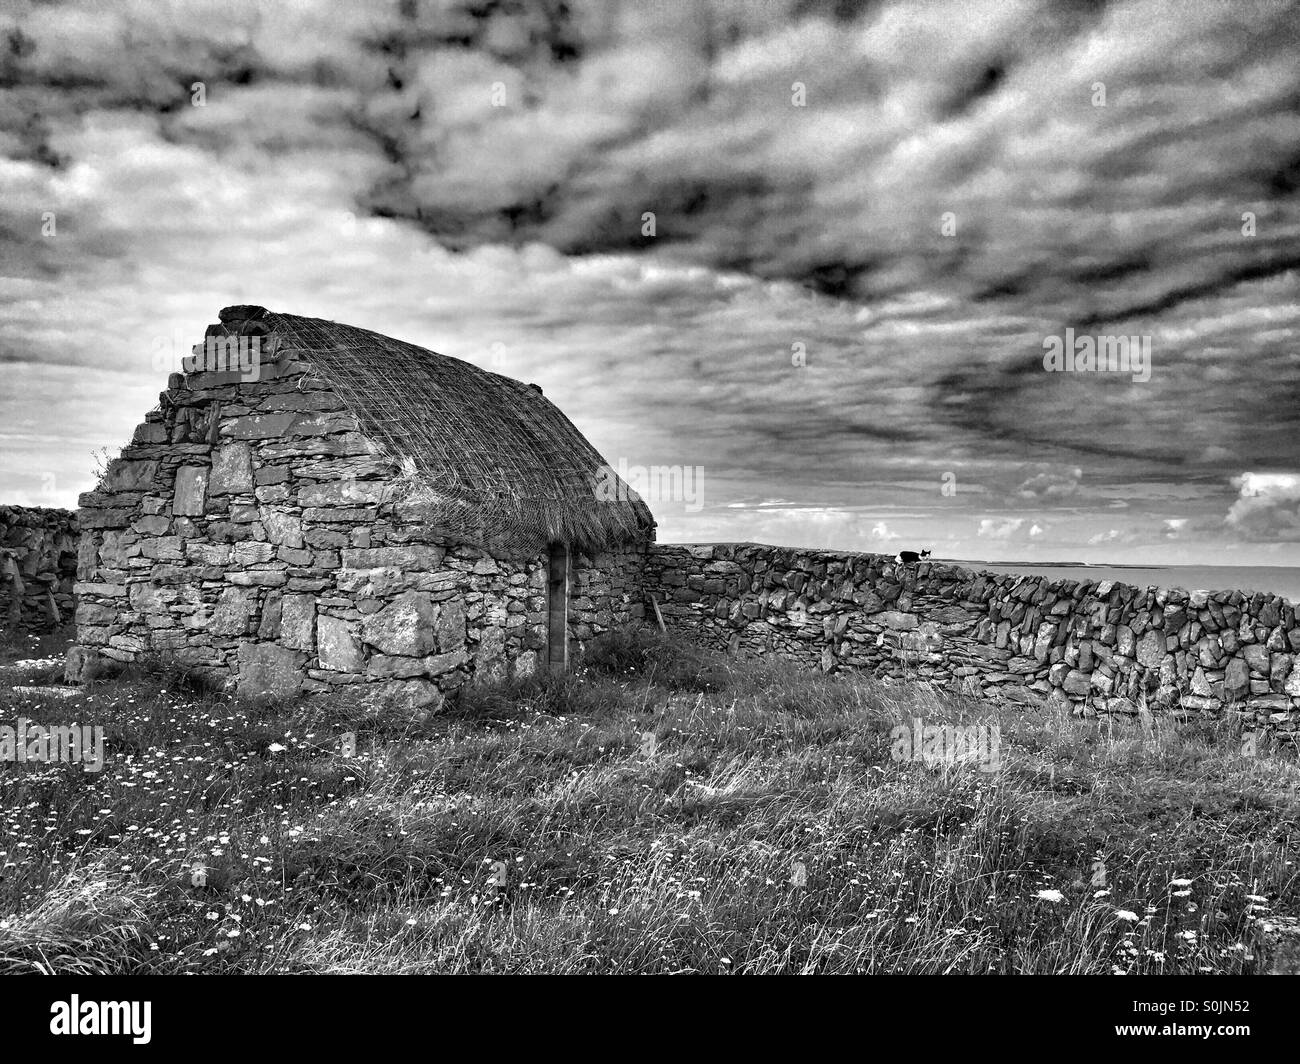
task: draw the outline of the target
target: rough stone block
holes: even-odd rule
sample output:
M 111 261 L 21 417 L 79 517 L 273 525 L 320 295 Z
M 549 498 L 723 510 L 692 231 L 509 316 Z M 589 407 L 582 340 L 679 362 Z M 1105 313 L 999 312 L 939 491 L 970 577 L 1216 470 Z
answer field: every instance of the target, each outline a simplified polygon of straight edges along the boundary
M 316 613 L 316 600 L 313 594 L 284 594 L 281 600 L 281 613 L 279 642 L 287 647 L 308 651 L 314 649 L 313 632 Z
M 243 442 L 228 442 L 214 451 L 212 468 L 209 481 L 209 495 L 233 494 L 246 494 L 254 491 L 251 450 L 248 444 Z
M 1238 700 L 1244 697 L 1250 690 L 1249 668 L 1244 658 L 1234 657 L 1227 665 L 1224 678 L 1224 693 L 1226 698 L 1230 700 Z
M 206 466 L 181 466 L 177 471 L 173 499 L 173 515 L 201 516 L 204 512 L 209 471 Z
M 325 615 L 320 615 L 317 620 L 317 654 L 321 668 L 341 672 L 360 672 L 364 667 L 363 653 L 356 623 Z
M 245 697 L 289 697 L 298 693 L 302 687 L 304 676 L 305 655 L 278 644 L 246 642 L 240 644 L 237 655 L 238 671 L 238 692 Z
M 1061 686 L 1068 693 L 1074 695 L 1087 695 L 1091 687 L 1089 674 L 1076 670 L 1070 670 L 1065 676 Z
M 101 674 L 103 667 L 99 653 L 95 648 L 75 645 L 66 653 L 64 677 L 66 683 L 82 684 L 91 682 Z
M 897 611 L 884 611 L 873 616 L 872 620 L 893 630 L 910 630 L 918 627 L 919 621 L 915 615 Z
M 254 414 L 235 418 L 224 426 L 222 430 L 223 434 L 237 440 L 265 440 L 283 437 L 296 415 L 290 412 L 277 412 L 264 414 Z
M 211 635 L 246 635 L 256 607 L 258 593 L 252 588 L 228 587 L 223 589 L 206 627 Z
M 1138 643 L 1136 650 L 1136 659 L 1138 663 L 1147 668 L 1154 668 L 1159 667 L 1166 653 L 1165 637 L 1160 630 L 1151 629 L 1144 633 Z
M 231 553 L 230 564 L 241 568 L 260 564 L 271 561 L 274 556 L 274 546 L 268 542 L 246 541 L 233 544 Z
M 442 547 L 416 544 L 412 545 L 359 549 L 346 549 L 342 551 L 342 564 L 345 569 L 363 569 L 392 568 L 409 572 L 431 572 L 442 568 L 446 552 Z M 328 547 L 345 546 L 348 542 L 345 536 L 342 543 L 320 544 Z
M 427 680 L 405 680 L 380 685 L 376 695 L 381 701 L 392 707 L 414 711 L 418 710 L 427 713 L 435 712 L 442 707 L 444 699 L 443 694 L 436 684 Z
M 438 619 L 438 608 L 426 592 L 407 591 L 403 593 L 378 612 L 366 618 L 362 627 L 362 640 L 387 654 L 422 657 L 437 649 L 434 627 Z
M 437 625 L 437 641 L 439 650 L 446 653 L 460 649 L 466 642 L 466 625 L 464 605 L 461 601 L 453 599 L 440 605 L 440 614 Z
M 153 489 L 159 464 L 157 461 L 131 461 L 120 458 L 112 461 L 98 490 L 105 492 L 138 491 L 148 491 Z

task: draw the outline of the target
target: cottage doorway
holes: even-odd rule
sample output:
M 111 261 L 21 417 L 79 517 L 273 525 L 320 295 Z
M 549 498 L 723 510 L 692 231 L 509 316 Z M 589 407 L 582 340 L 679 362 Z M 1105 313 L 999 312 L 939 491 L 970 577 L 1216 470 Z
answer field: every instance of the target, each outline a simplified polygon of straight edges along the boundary
M 567 621 L 569 590 L 569 553 L 567 545 L 562 543 L 552 543 L 548 553 L 547 666 L 550 671 L 563 672 L 567 670 L 568 656 Z

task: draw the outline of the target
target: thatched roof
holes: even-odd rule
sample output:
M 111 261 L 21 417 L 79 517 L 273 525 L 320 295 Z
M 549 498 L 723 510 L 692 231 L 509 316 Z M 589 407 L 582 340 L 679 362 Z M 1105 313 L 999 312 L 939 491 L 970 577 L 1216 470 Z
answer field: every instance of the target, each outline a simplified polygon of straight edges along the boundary
M 360 328 L 248 306 L 225 308 L 219 316 L 228 333 L 270 333 L 318 372 L 354 414 L 368 437 L 415 474 L 419 495 L 428 501 L 427 519 L 472 542 L 494 542 L 533 552 L 554 541 L 589 550 L 653 538 L 655 523 L 649 508 L 629 489 L 614 499 L 598 498 L 594 487 L 607 463 L 563 413 L 537 387 L 479 368 L 473 364 Z

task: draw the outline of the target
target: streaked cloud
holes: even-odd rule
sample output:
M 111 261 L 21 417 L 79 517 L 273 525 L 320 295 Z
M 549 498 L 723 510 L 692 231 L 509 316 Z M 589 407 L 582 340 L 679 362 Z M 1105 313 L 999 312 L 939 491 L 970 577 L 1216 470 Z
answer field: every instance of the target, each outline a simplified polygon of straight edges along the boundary
M 657 505 L 664 539 L 762 539 L 877 550 L 886 542 L 1010 556 L 1213 560 L 1227 546 L 1261 560 L 1297 538 L 1293 489 L 1247 469 L 1300 470 L 1300 251 L 1300 23 L 1294 3 L 1145 0 L 1097 5 L 1043 0 L 831 3 L 576 4 L 133 2 L 114 7 L 86 2 L 14 5 L 0 20 L 0 373 L 0 499 L 70 502 L 93 481 L 93 448 L 122 442 L 166 381 L 158 352 L 186 350 L 223 304 L 247 302 L 364 325 L 539 383 L 613 462 L 703 466 L 705 509 Z M 1042 372 L 1042 339 L 1065 330 L 1152 337 L 1152 378 Z

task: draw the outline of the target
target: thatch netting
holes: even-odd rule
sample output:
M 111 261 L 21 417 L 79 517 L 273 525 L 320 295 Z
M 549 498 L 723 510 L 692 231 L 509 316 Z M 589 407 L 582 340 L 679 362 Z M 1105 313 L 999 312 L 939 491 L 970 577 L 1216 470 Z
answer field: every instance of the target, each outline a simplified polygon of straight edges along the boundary
M 556 406 L 533 387 L 453 358 L 364 329 L 313 318 L 271 312 L 259 307 L 230 307 L 221 312 L 221 321 L 230 331 L 266 328 L 319 372 L 357 418 L 364 432 L 393 458 L 414 469 L 418 490 L 414 500 L 429 522 L 471 542 L 505 543 L 531 552 L 556 541 L 591 550 L 652 538 L 655 522 L 647 506 L 629 490 L 614 499 L 598 498 L 594 486 L 606 461 Z

